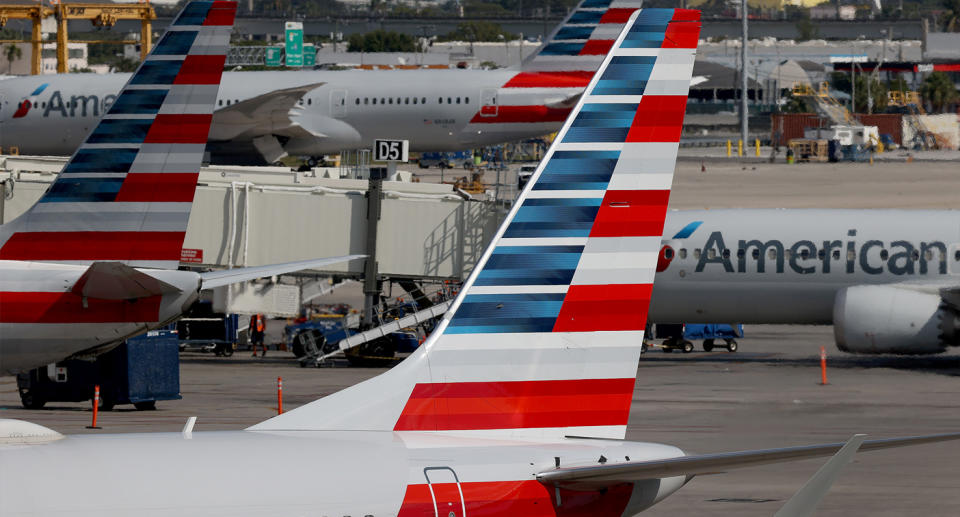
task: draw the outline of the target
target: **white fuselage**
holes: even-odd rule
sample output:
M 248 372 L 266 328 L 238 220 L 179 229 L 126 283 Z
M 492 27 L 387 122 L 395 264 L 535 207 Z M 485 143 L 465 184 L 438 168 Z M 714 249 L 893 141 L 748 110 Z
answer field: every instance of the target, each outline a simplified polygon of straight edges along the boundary
M 343 71 L 251 72 L 224 72 L 208 149 L 216 156 L 233 154 L 246 155 L 254 152 L 251 139 L 264 135 L 277 135 L 288 154 L 318 156 L 350 149 L 369 148 L 376 138 L 408 139 L 411 151 L 442 151 L 459 150 L 539 136 L 558 130 L 570 108 L 548 109 L 546 105 L 559 103 L 577 95 L 583 88 L 556 87 L 534 88 L 503 87 L 519 72 L 514 70 L 351 70 Z M 0 100 L 0 148 L 18 147 L 21 154 L 70 155 L 75 150 L 113 102 L 130 74 L 70 74 L 66 75 L 25 77 L 5 81 Z M 219 115 L 237 104 L 281 89 L 314 84 L 321 84 L 307 93 L 293 108 L 277 114 L 266 108 L 229 118 L 243 127 L 220 123 Z M 24 98 L 32 100 L 30 109 L 16 113 Z M 285 126 L 288 117 L 305 131 Z
M 835 297 L 840 289 L 854 285 L 910 284 L 936 292 L 939 287 L 956 284 L 960 276 L 960 211 L 896 210 L 767 209 L 673 210 L 667 216 L 662 244 L 672 247 L 675 255 L 666 268 L 656 274 L 649 317 L 652 323 L 748 323 L 831 324 Z M 700 221 L 688 236 L 677 235 L 682 229 Z
M 561 466 L 596 465 L 602 454 L 610 464 L 684 456 L 682 451 L 673 446 L 612 440 L 566 440 L 550 443 L 464 438 L 417 432 L 327 431 L 260 432 L 236 431 L 195 433 L 191 436 L 174 433 L 71 436 L 48 444 L 0 448 L 0 512 L 5 517 L 70 515 L 99 517 L 141 515 L 212 516 L 362 516 L 433 515 L 463 517 L 467 515 L 553 515 L 569 508 L 606 510 L 603 515 L 633 515 L 681 488 L 687 478 L 653 479 L 604 492 L 555 490 L 535 480 L 534 474 L 554 468 L 557 457 Z
M 165 325 L 181 315 L 196 299 L 199 293 L 199 274 L 187 271 L 147 270 L 151 276 L 181 289 L 180 293 L 129 300 L 94 300 L 70 292 L 89 266 L 0 260 L 0 375 L 22 372 L 64 359 L 75 354 L 111 347 L 132 336 Z

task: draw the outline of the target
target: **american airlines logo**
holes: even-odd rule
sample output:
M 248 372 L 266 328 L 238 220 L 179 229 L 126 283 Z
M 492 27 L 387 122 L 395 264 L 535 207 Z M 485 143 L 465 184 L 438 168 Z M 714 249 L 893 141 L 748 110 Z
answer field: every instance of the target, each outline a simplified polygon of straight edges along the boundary
M 66 99 L 60 90 L 55 90 L 47 101 L 41 105 L 35 97 L 41 93 L 49 85 L 43 84 L 19 105 L 18 109 L 12 118 L 22 118 L 33 108 L 41 107 L 43 118 L 58 115 L 65 118 L 82 117 L 99 117 L 102 113 L 106 113 L 118 96 L 111 94 L 101 97 L 94 95 L 73 95 Z
M 697 261 L 695 272 L 702 272 L 708 267 L 718 267 L 729 273 L 766 272 L 784 273 L 787 269 L 799 274 L 842 272 L 850 274 L 860 271 L 870 275 L 877 275 L 887 272 L 895 275 L 932 274 L 947 274 L 947 246 L 940 241 L 914 243 L 904 240 L 885 242 L 881 240 L 825 240 L 821 241 L 799 240 L 789 245 L 777 239 L 761 240 L 739 240 L 735 250 L 727 246 L 720 231 L 711 232 L 703 248 L 694 250 L 694 257 Z M 852 228 L 848 233 L 848 237 L 856 237 L 858 231 Z

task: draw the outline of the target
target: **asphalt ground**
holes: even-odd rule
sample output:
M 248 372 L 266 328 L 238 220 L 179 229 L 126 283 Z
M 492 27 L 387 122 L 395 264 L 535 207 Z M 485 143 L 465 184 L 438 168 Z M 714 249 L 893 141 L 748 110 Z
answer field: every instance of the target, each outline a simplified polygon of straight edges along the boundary
M 848 355 L 835 351 L 831 327 L 748 326 L 739 353 L 697 351 L 691 354 L 649 352 L 641 358 L 627 439 L 675 444 L 689 452 L 704 453 L 842 441 L 857 432 L 879 438 L 959 431 L 960 350 L 931 357 L 877 357 Z M 289 410 L 385 371 L 365 368 L 306 369 L 298 367 L 290 354 L 271 351 L 264 360 L 240 351 L 229 359 L 193 352 L 182 354 L 181 385 L 183 400 L 159 402 L 157 411 L 137 411 L 125 406 L 100 414 L 100 431 L 87 430 L 91 415 L 88 403 L 52 403 L 41 411 L 21 410 L 13 378 L 0 378 L 0 418 L 23 418 L 65 433 L 179 431 L 189 416 L 198 416 L 196 431 L 243 428 L 276 414 L 276 379 L 284 377 L 284 408 Z M 958 162 L 776 165 L 709 158 L 679 161 L 671 208 L 769 207 L 956 208 L 960 205 Z M 960 516 L 960 441 L 861 454 L 847 467 L 819 510 L 818 516 Z M 644 514 L 652 516 L 711 515 L 771 516 L 824 461 L 810 460 L 696 478 L 674 495 Z M 819 347 L 828 348 L 828 385 L 820 386 Z
M 696 351 L 690 354 L 667 354 L 652 348 L 640 360 L 627 439 L 674 444 L 693 454 L 844 441 L 856 432 L 879 438 L 960 431 L 959 392 L 960 352 L 930 357 L 872 357 L 841 354 L 833 349 L 831 327 L 748 326 L 738 353 Z M 41 411 L 21 410 L 13 378 L 0 378 L 0 417 L 31 420 L 64 433 L 113 433 L 180 430 L 189 416 L 198 416 L 196 431 L 240 429 L 276 415 L 276 379 L 283 377 L 285 411 L 384 372 L 373 368 L 300 368 L 289 353 L 270 352 L 264 360 L 239 351 L 228 359 L 200 353 L 182 353 L 181 376 L 182 400 L 159 402 L 156 411 L 135 411 L 130 405 L 99 414 L 100 431 L 86 429 L 92 415 L 88 403 L 51 403 Z M 816 515 L 822 516 L 952 516 L 960 513 L 960 441 L 860 454 L 844 472 Z M 725 474 L 697 478 L 673 496 L 644 514 L 654 516 L 709 515 L 771 516 L 824 461 L 810 460 L 788 464 L 745 469 Z M 819 346 L 828 347 L 828 386 L 820 386 Z

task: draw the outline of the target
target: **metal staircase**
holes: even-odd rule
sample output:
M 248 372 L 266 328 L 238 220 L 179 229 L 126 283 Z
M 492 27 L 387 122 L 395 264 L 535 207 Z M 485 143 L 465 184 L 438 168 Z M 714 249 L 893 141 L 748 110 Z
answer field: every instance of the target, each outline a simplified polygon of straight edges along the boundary
M 858 125 L 858 123 L 847 109 L 836 99 L 830 95 L 828 82 L 821 82 L 818 89 L 814 90 L 810 84 L 804 83 L 795 84 L 792 90 L 793 96 L 811 98 L 815 104 L 815 108 L 820 115 L 829 120 L 835 125 Z
M 348 350 L 355 347 L 409 327 L 420 325 L 443 315 L 451 305 L 452 300 L 448 300 L 372 329 L 347 337 L 339 342 L 337 350 L 326 353 L 314 346 L 307 348 L 307 354 L 301 360 L 301 366 L 313 365 L 320 366 L 327 360 Z

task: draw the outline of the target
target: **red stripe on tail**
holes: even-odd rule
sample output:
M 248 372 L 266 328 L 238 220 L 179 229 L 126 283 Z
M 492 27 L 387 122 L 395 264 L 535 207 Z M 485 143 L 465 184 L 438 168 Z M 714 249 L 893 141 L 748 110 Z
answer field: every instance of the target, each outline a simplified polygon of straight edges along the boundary
M 198 173 L 129 173 L 126 177 L 115 199 L 118 202 L 192 202 L 195 194 Z
M 0 249 L 0 259 L 12 260 L 59 261 L 117 260 L 122 261 L 138 260 L 153 261 L 179 261 L 181 249 L 186 232 L 17 232 Z
M 568 289 L 556 321 L 553 331 L 558 332 L 626 331 L 644 330 L 652 288 L 652 284 L 622 284 L 620 285 L 573 285 Z
M 237 7 L 237 3 L 232 1 L 214 1 L 203 23 L 204 26 L 232 26 L 234 22 Z
M 626 425 L 633 391 L 634 378 L 622 379 L 579 379 L 573 380 L 436 383 L 417 384 L 394 428 L 399 431 L 502 429 L 585 426 Z
M 665 32 L 665 36 L 662 44 L 662 48 L 681 48 L 696 49 L 698 45 L 698 41 L 700 30 L 700 23 L 694 23 L 682 22 L 680 23 L 669 23 Z
M 608 8 L 604 13 L 599 22 L 601 24 L 624 24 L 628 22 L 630 17 L 637 9 L 633 8 Z
M 641 100 L 625 142 L 679 142 L 687 100 L 687 95 L 675 95 L 671 96 L 659 95 L 644 95 Z
M 511 78 L 502 88 L 585 88 L 589 83 L 595 72 L 581 71 L 566 71 L 564 72 L 521 72 Z
M 203 114 L 161 114 L 156 116 L 143 143 L 179 143 L 206 144 L 213 115 Z
M 226 57 L 225 55 L 187 55 L 174 81 L 174 84 L 205 84 L 209 85 L 220 84 L 221 77 Z
M 624 237 L 661 236 L 670 194 L 670 190 L 609 190 L 605 194 L 591 229 L 590 237 Z
M 578 55 L 601 55 L 605 56 L 610 50 L 615 42 L 614 40 L 587 40 Z

